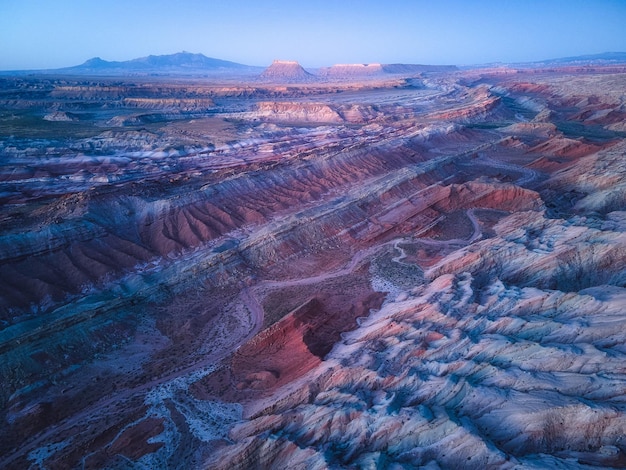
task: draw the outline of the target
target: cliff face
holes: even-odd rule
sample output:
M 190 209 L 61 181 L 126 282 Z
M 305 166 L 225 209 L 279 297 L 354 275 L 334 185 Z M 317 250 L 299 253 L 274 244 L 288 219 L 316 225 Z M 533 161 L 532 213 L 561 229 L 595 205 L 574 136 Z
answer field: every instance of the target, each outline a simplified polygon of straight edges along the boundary
M 0 369 L 3 380 L 0 396 L 0 467 L 46 466 L 52 468 L 245 468 L 408 467 L 475 468 L 537 466 L 619 467 L 626 465 L 626 414 L 623 410 L 626 279 L 626 138 L 615 126 L 623 101 L 623 74 L 500 73 L 488 70 L 430 78 L 424 90 L 392 82 L 282 85 L 159 84 L 3 82 L 7 107 L 0 144 Z

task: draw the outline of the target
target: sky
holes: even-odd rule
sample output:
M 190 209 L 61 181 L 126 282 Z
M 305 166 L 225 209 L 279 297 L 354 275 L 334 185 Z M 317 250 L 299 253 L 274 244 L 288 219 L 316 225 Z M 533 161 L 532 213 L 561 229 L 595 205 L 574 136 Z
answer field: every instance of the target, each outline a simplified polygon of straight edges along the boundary
M 296 60 L 306 67 L 328 66 L 337 63 L 406 63 L 466 65 L 499 62 L 521 62 L 613 51 L 626 51 L 626 0 L 266 0 L 0 0 L 0 70 L 48 69 L 77 65 L 95 56 L 108 60 L 121 60 L 186 51 L 251 65 L 267 66 L 275 59 Z

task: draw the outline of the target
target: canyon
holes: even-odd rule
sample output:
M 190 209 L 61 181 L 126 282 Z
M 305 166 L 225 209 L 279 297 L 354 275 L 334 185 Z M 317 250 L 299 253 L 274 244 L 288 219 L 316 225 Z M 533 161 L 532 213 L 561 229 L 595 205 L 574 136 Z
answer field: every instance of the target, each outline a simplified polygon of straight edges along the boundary
M 277 61 L 260 76 L 246 79 L 40 75 L 0 76 L 0 420 L 0 467 L 5 468 L 608 468 L 626 467 L 626 67 L 619 65 L 467 69 L 392 64 L 338 65 L 311 75 L 296 62 Z

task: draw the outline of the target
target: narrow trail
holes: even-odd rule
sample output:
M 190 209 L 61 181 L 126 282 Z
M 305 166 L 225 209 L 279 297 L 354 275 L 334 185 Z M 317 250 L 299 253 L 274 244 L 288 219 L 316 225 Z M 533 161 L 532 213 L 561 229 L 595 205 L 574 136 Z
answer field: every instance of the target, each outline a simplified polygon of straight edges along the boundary
M 527 185 L 533 182 L 539 178 L 539 173 L 535 170 L 518 165 L 503 162 L 487 156 L 483 153 L 479 153 L 479 158 L 471 163 L 487 166 L 504 170 L 517 172 L 522 174 L 515 182 L 516 185 L 521 186 Z
M 472 225 L 473 232 L 469 238 L 465 239 L 437 240 L 429 238 L 420 238 L 410 241 L 404 238 L 399 238 L 375 245 L 367 249 L 358 251 L 346 266 L 338 270 L 304 278 L 283 280 L 264 280 L 251 287 L 244 289 L 241 293 L 239 298 L 253 315 L 258 324 L 262 324 L 264 317 L 264 312 L 255 294 L 264 289 L 278 289 L 320 283 L 335 278 L 347 275 L 353 272 L 357 266 L 367 258 L 377 253 L 390 244 L 400 254 L 392 258 L 393 262 L 403 264 L 401 260 L 407 257 L 405 250 L 400 247 L 399 243 L 418 243 L 436 247 L 451 248 L 458 248 L 473 243 L 482 237 L 482 231 L 475 213 L 476 208 L 467 209 L 466 214 Z M 249 336 L 256 334 L 251 332 Z
M 395 257 L 392 258 L 392 261 L 401 264 L 406 264 L 401 262 L 401 260 L 407 257 L 407 255 L 404 249 L 399 246 L 399 242 L 400 243 L 406 240 L 403 239 L 396 239 L 394 243 L 394 249 L 398 251 L 399 255 Z
M 407 256 L 405 252 L 398 244 L 403 243 L 412 243 L 404 238 L 399 238 L 378 244 L 367 249 L 358 251 L 346 266 L 338 270 L 304 278 L 283 280 L 267 280 L 261 281 L 252 287 L 244 289 L 240 295 L 240 299 L 244 302 L 251 312 L 255 312 L 256 317 L 263 321 L 263 311 L 255 295 L 259 290 L 268 288 L 275 289 L 306 285 L 323 282 L 330 279 L 347 275 L 353 272 L 358 265 L 367 258 L 377 253 L 387 246 L 392 245 L 400 254 L 391 260 L 399 263 Z M 482 237 L 482 231 L 478 220 L 475 215 L 476 208 L 471 208 L 465 212 L 472 225 L 474 231 L 468 239 L 435 240 L 430 238 L 419 238 L 412 241 L 419 243 L 437 247 L 454 248 L 471 244 Z
M 473 208 L 466 210 L 466 215 L 472 224 L 473 232 L 469 238 L 465 239 L 438 240 L 427 237 L 413 239 L 411 243 L 419 243 L 427 246 L 449 248 L 458 248 L 473 243 L 482 237 L 482 231 L 480 227 L 480 224 L 475 215 L 475 210 L 479 209 L 481 208 Z M 400 257 L 397 259 L 401 259 L 404 257 Z M 401 238 L 398 242 L 403 240 Z M 400 249 L 397 246 L 396 249 Z
M 331 279 L 349 274 L 365 259 L 379 251 L 384 247 L 388 245 L 393 244 L 395 240 L 376 245 L 367 249 L 358 251 L 346 266 L 338 270 L 305 278 L 285 280 L 283 281 L 269 280 L 261 281 L 252 288 L 255 290 L 266 288 L 276 289 L 322 282 Z

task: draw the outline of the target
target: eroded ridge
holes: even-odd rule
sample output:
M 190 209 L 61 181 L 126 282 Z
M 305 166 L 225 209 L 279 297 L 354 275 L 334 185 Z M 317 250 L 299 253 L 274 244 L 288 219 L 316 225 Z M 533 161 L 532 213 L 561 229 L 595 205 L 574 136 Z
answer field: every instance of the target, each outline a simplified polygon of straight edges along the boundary
M 73 82 L 66 79 L 3 79 L 0 178 L 0 351 L 2 362 L 0 465 L 4 467 L 199 468 L 483 467 L 625 467 L 624 358 L 626 295 L 626 194 L 624 74 L 613 69 L 437 72 L 404 78 L 330 81 L 283 85 L 147 81 L 139 84 Z

